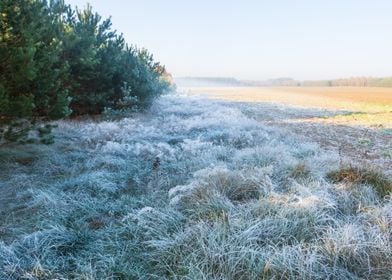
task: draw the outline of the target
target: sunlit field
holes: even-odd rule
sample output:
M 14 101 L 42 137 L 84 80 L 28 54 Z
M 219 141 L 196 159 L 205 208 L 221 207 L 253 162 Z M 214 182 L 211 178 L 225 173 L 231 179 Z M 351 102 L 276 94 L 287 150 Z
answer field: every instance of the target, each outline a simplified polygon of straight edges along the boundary
M 340 87 L 278 87 L 274 88 L 268 87 L 259 88 L 251 87 L 226 87 L 228 88 L 216 87 L 205 88 L 199 87 L 183 89 L 188 93 L 207 96 L 211 98 L 241 102 L 250 102 L 275 103 L 306 108 L 316 108 L 332 110 L 342 110 L 341 114 L 337 114 L 332 118 L 332 122 L 337 123 L 346 123 L 354 125 L 371 126 L 377 126 L 387 128 L 392 128 L 392 88 Z M 319 119 L 311 119 L 311 121 L 322 121 Z M 331 118 L 326 119 L 331 121 Z
M 355 114 L 384 114 L 390 119 L 391 103 L 390 90 L 355 89 L 299 89 L 295 88 L 259 89 L 201 89 L 170 94 L 158 99 L 149 110 L 121 119 L 108 117 L 102 120 L 65 120 L 56 122 L 55 143 L 49 146 L 30 144 L 19 146 L 13 143 L 0 150 L 0 279 L 249 279 L 389 279 L 392 274 L 392 225 L 391 140 L 390 121 L 376 117 L 374 121 L 352 120 Z
M 194 87 L 181 89 L 189 96 L 201 96 L 212 99 L 234 102 L 241 106 L 249 106 L 260 108 L 250 116 L 267 125 L 275 127 L 279 126 L 289 130 L 306 141 L 315 142 L 325 149 L 336 151 L 342 156 L 363 165 L 368 165 L 382 169 L 392 175 L 392 88 L 331 87 L 278 87 L 274 88 L 266 87 L 259 88 L 251 87 L 212 87 L 208 88 Z

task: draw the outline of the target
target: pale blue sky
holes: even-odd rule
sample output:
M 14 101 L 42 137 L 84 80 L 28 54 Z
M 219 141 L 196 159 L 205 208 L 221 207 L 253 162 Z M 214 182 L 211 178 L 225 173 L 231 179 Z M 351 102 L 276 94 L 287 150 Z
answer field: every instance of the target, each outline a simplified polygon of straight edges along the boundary
M 124 35 L 128 43 L 149 49 L 159 61 L 163 63 L 174 76 L 227 76 L 245 79 L 264 79 L 280 77 L 292 77 L 298 79 L 316 79 L 346 77 L 363 75 L 370 76 L 392 76 L 392 0 L 195 0 L 140 0 L 136 1 L 114 0 L 66 0 L 66 2 L 83 8 L 88 1 L 100 15 L 112 16 L 113 26 Z

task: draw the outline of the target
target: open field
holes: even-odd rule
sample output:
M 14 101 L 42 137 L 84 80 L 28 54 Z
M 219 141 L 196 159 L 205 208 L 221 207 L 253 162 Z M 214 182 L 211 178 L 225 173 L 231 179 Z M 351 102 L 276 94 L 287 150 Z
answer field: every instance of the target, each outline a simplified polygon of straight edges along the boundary
M 389 279 L 392 274 L 392 217 L 391 136 L 384 120 L 379 125 L 335 124 L 335 117 L 351 112 L 349 107 L 322 107 L 323 97 L 305 98 L 312 93 L 300 94 L 294 89 L 272 89 L 265 89 L 268 100 L 261 99 L 257 89 L 246 89 L 241 94 L 235 89 L 216 89 L 207 94 L 192 92 L 168 95 L 158 99 L 150 110 L 121 119 L 109 118 L 105 120 L 59 121 L 55 131 L 56 143 L 49 146 L 32 144 L 2 146 L 0 152 L 0 279 L 212 279 L 221 280 L 278 279 Z M 371 108 L 391 108 L 381 95 L 372 101 Z M 288 95 L 293 104 L 276 100 Z M 357 106 L 367 107 L 366 101 Z
M 259 110 L 253 111 L 251 116 L 266 125 L 283 127 L 295 133 L 306 141 L 317 142 L 321 147 L 335 151 L 352 161 L 384 169 L 387 173 L 392 174 L 392 88 L 318 87 L 301 87 L 253 88 L 229 87 L 225 88 L 213 87 L 209 88 L 193 87 L 182 89 L 188 96 L 202 96 L 207 98 L 237 102 L 246 106 L 259 107 Z
M 390 112 L 392 109 L 392 88 L 372 88 L 350 87 L 260 87 L 211 87 L 209 88 L 197 87 L 183 89 L 189 92 L 199 94 L 203 94 L 209 97 L 233 101 L 250 102 L 271 102 L 296 106 L 300 106 L 310 108 L 318 108 L 362 111 L 371 112 L 381 112 L 379 111 Z
M 297 106 L 305 108 L 317 108 L 331 110 L 339 110 L 342 114 L 336 114 L 331 118 L 326 118 L 320 119 L 312 117 L 311 121 L 317 121 L 326 122 L 331 121 L 335 123 L 369 126 L 380 126 L 386 128 L 392 128 L 392 88 L 370 88 L 348 87 L 281 87 L 273 88 L 265 87 L 261 88 L 245 87 L 231 87 L 223 88 L 215 87 L 207 88 L 196 87 L 184 89 L 186 92 L 218 99 L 240 102 L 265 103 L 272 103 L 283 104 L 291 106 Z

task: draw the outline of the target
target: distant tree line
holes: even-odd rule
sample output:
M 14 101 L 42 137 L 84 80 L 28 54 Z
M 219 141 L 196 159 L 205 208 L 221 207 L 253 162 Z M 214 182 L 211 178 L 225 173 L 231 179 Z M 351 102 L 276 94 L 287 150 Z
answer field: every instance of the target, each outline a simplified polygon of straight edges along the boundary
M 243 82 L 231 77 L 177 77 L 175 80 L 177 86 L 182 87 L 232 87 L 243 86 L 244 84 Z
M 363 77 L 354 77 L 345 79 L 325 80 L 317 80 L 301 81 L 286 77 L 266 80 L 239 80 L 229 77 L 221 77 L 217 78 L 213 77 L 180 77 L 175 79 L 178 86 L 187 87 L 207 87 L 212 86 L 249 87 L 281 87 L 279 86 L 288 87 L 338 87 L 342 86 L 361 87 L 392 87 L 392 77 L 383 78 Z
M 88 6 L 84 9 L 73 9 L 62 0 L 0 0 L 0 125 L 19 119 L 33 120 L 37 118 L 56 119 L 71 115 L 92 114 L 99 114 L 106 108 L 116 109 L 134 105 L 147 106 L 155 97 L 168 90 L 171 84 L 170 76 L 162 65 L 154 61 L 153 57 L 148 51 L 128 45 L 122 36 L 112 29 L 111 19 L 104 20 Z M 8 132 L 3 129 L 0 133 L 0 139 Z
M 365 77 L 351 77 L 353 78 L 340 79 L 330 80 L 308 81 L 304 81 L 299 84 L 302 86 L 306 86 L 337 87 L 341 86 L 364 87 L 392 87 L 392 77 L 383 78 Z
M 244 81 L 244 84 L 250 86 L 275 86 L 304 87 L 341 87 L 345 86 L 354 87 L 392 87 L 392 77 L 383 78 L 365 77 L 353 77 L 349 78 L 340 79 L 324 80 L 315 80 L 301 81 L 295 80 L 291 78 L 282 78 L 274 79 L 263 81 Z

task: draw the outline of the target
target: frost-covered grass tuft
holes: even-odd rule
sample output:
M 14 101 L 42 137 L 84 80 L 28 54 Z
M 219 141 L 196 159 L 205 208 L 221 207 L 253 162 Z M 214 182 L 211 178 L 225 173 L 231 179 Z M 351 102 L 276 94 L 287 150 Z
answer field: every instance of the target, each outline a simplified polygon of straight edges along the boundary
M 331 180 L 336 183 L 343 182 L 343 183 L 356 185 L 361 184 L 366 184 L 372 186 L 380 197 L 384 197 L 388 195 L 392 194 L 392 181 L 383 174 L 378 171 L 363 168 L 359 167 L 346 167 L 339 170 L 333 171 L 327 174 L 327 177 Z
M 148 112 L 123 119 L 99 122 L 87 121 L 80 122 L 60 121 L 55 131 L 56 141 L 52 146 L 9 147 L 1 151 L 0 169 L 2 194 L 0 212 L 0 279 L 283 279 L 388 279 L 392 274 L 392 201 L 388 188 L 389 177 L 362 169 L 339 169 L 341 160 L 337 154 L 322 149 L 313 143 L 305 143 L 283 128 L 263 125 L 251 117 L 257 106 L 170 95 L 159 99 Z M 263 112 L 258 111 L 258 117 L 276 115 L 275 107 L 263 106 Z

